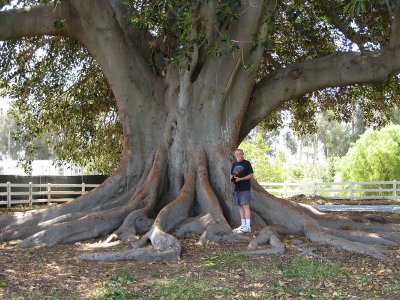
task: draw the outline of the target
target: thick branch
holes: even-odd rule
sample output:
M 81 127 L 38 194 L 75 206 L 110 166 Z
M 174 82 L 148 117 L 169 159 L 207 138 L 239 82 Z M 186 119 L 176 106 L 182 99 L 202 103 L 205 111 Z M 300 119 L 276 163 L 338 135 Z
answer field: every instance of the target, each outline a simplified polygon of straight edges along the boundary
M 17 39 L 23 37 L 28 37 L 44 35 L 58 35 L 67 36 L 72 34 L 69 30 L 68 24 L 71 20 L 68 11 L 63 1 L 58 4 L 51 3 L 46 5 L 41 5 L 33 7 L 25 7 L 27 8 L 0 11 L 0 40 Z
M 380 82 L 397 73 L 400 69 L 400 55 L 398 49 L 386 49 L 382 51 L 363 54 L 353 52 L 339 53 L 335 53 L 324 57 L 311 60 L 300 63 L 295 63 L 273 73 L 255 86 L 252 93 L 252 101 L 246 114 L 245 121 L 241 129 L 240 139 L 243 139 L 255 126 L 278 106 L 286 101 L 316 90 L 331 87 L 343 86 L 360 83 Z
M 201 71 L 199 78 L 204 78 L 204 81 L 199 82 L 195 87 L 195 93 L 200 92 L 204 93 L 205 90 L 211 95 L 205 99 L 211 99 L 222 92 L 222 96 L 219 101 L 223 104 L 224 97 L 232 85 L 238 71 L 244 68 L 244 64 L 253 63 L 247 59 L 251 56 L 256 37 L 260 28 L 260 21 L 264 18 L 265 7 L 261 1 L 241 1 L 242 3 L 238 12 L 241 18 L 229 25 L 228 31 L 218 30 L 216 42 L 218 48 L 222 55 L 216 61 L 212 59 L 208 59 Z M 238 49 L 227 49 L 227 43 L 224 39 L 224 34 L 228 35 L 235 46 L 238 46 Z
M 396 4 L 393 16 L 391 16 L 391 31 L 389 47 L 392 48 L 398 47 L 400 44 L 400 1 L 397 1 Z

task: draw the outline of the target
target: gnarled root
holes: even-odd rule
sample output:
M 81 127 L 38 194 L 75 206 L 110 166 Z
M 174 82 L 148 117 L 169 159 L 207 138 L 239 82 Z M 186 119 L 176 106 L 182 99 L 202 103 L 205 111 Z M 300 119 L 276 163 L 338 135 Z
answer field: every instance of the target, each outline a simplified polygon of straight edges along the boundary
M 177 239 L 167 232 L 170 231 L 183 221 L 188 215 L 194 199 L 194 193 L 195 175 L 193 162 L 190 162 L 189 164 L 187 177 L 184 186 L 176 199 L 162 209 L 154 222 L 150 231 L 141 239 L 134 242 L 133 245 L 134 249 L 126 251 L 114 253 L 98 253 L 80 256 L 79 258 L 91 260 L 127 260 L 148 261 L 175 260 L 179 259 L 181 251 L 181 247 Z M 122 231 L 132 224 L 133 220 L 136 222 L 138 215 L 132 214 L 130 219 L 119 229 Z M 149 239 L 153 247 L 142 248 Z
M 231 243 L 246 240 L 248 239 L 246 237 L 236 233 L 233 233 L 231 229 L 227 223 L 217 224 L 219 223 L 213 222 L 206 227 L 206 229 L 201 236 L 198 243 L 200 245 L 204 245 L 208 243 L 209 242 L 217 242 L 215 243 L 226 242 Z
M 219 189 L 220 180 L 210 181 L 205 153 L 199 150 L 191 151 L 188 160 L 185 153 L 180 153 L 182 165 L 177 163 L 168 170 L 168 144 L 157 148 L 153 161 L 141 178 L 130 191 L 122 195 L 116 187 L 107 189 L 106 184 L 107 195 L 102 195 L 97 205 L 76 201 L 74 205 L 65 204 L 62 209 L 51 209 L 48 213 L 42 212 L 1 217 L 2 230 L 0 234 L 0 241 L 15 239 L 24 239 L 18 246 L 23 247 L 40 246 L 74 242 L 97 237 L 111 233 L 110 237 L 105 241 L 95 245 L 105 247 L 115 244 L 117 238 L 132 245 L 132 249 L 116 253 L 98 253 L 83 255 L 83 259 L 110 260 L 118 260 L 131 259 L 143 261 L 154 261 L 179 259 L 181 247 L 177 239 L 192 234 L 200 234 L 199 244 L 203 245 L 209 242 L 229 242 L 248 241 L 250 236 L 233 233 L 226 219 L 226 214 L 231 221 L 233 216 L 229 214 L 229 183 L 227 179 L 225 188 Z M 372 256 L 381 259 L 386 259 L 391 252 L 388 248 L 400 246 L 400 225 L 394 224 L 373 222 L 371 218 L 363 218 L 353 219 L 331 214 L 322 213 L 310 206 L 274 197 L 253 181 L 252 186 L 252 224 L 258 228 L 263 228 L 254 240 L 250 241 L 246 255 L 263 255 L 284 253 L 285 249 L 278 235 L 289 234 L 304 235 L 314 242 L 326 244 L 348 251 Z M 213 160 L 213 170 L 225 174 L 226 169 Z M 110 198 L 109 191 L 115 191 L 114 197 Z M 263 248 L 269 241 L 271 248 Z M 301 250 L 304 255 L 311 253 Z
M 277 228 L 280 234 L 287 234 L 304 235 L 313 242 L 330 245 L 336 248 L 352 252 L 371 256 L 380 259 L 387 259 L 389 254 L 393 252 L 386 247 L 391 247 L 398 246 L 400 238 L 399 224 L 385 224 L 373 222 L 369 219 L 356 221 L 346 217 L 320 212 L 311 206 L 277 198 L 269 194 L 264 190 L 255 182 L 253 182 L 253 190 L 254 200 L 251 204 L 252 208 L 261 216 L 263 220 Z
M 111 177 L 106 180 L 102 185 L 79 197 L 69 202 L 62 205 L 58 205 L 51 208 L 25 212 L 5 214 L 0 215 L 0 228 L 3 230 L 12 230 L 16 228 L 23 228 L 34 227 L 45 222 L 49 221 L 48 224 L 70 221 L 78 219 L 85 213 L 92 213 L 96 211 L 110 209 L 110 204 L 115 206 L 114 202 L 118 202 L 116 204 L 121 205 L 130 198 L 125 196 L 131 192 L 127 190 L 126 191 L 124 183 L 127 179 L 122 175 L 126 173 L 126 171 L 123 167 Z M 110 201 L 115 198 L 117 200 Z
M 166 260 L 177 260 L 180 256 L 177 256 L 177 250 L 172 248 L 163 250 L 158 250 L 150 248 L 141 248 L 137 249 L 132 249 L 124 251 L 118 252 L 110 252 L 87 254 L 82 255 L 78 258 L 88 260 L 117 261 L 126 260 L 132 260 L 146 262 L 156 262 Z
M 56 244 L 68 243 L 98 237 L 109 233 L 117 229 L 131 212 L 141 207 L 153 207 L 158 194 L 159 186 L 161 186 L 161 174 L 165 174 L 165 161 L 166 151 L 160 147 L 156 153 L 152 167 L 142 188 L 138 189 L 127 203 L 121 206 L 103 211 L 93 213 L 85 216 L 77 220 L 48 225 L 40 225 L 35 227 L 36 233 L 25 238 L 18 246 L 23 248 L 35 246 L 48 246 Z M 24 234 L 23 229 L 20 234 Z
M 181 238 L 189 236 L 195 234 L 200 234 L 205 231 L 206 228 L 209 223 L 213 222 L 213 219 L 211 214 L 207 214 L 203 216 L 195 218 L 194 220 L 188 220 L 179 227 L 175 233 L 176 238 Z
M 333 235 L 334 232 L 328 233 L 323 228 L 319 228 L 313 224 L 309 224 L 305 230 L 305 234 L 311 241 L 329 245 L 334 246 L 334 247 L 352 252 L 368 255 L 376 258 L 385 260 L 387 257 L 386 255 L 391 253 L 392 251 L 384 249 L 384 248 L 356 241 L 351 241 L 350 239 L 346 239 Z
M 146 209 L 140 209 L 130 213 L 125 219 L 123 223 L 112 235 L 117 236 L 123 241 L 129 243 L 135 242 L 138 238 L 137 234 L 145 233 L 149 231 L 155 220 L 150 219 L 146 214 Z
M 247 255 L 261 255 L 282 254 L 286 251 L 283 243 L 281 242 L 275 229 L 271 226 L 267 226 L 260 231 L 257 237 L 250 242 L 248 246 L 248 251 L 244 253 Z M 272 247 L 268 249 L 260 249 L 260 246 L 267 244 L 269 241 Z

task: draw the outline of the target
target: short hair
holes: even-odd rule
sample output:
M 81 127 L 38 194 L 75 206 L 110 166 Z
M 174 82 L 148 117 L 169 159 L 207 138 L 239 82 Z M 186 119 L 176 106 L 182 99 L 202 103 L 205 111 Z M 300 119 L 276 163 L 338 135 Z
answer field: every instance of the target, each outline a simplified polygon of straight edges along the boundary
M 237 152 L 238 151 L 242 153 L 243 155 L 244 153 L 244 151 L 243 150 L 238 148 L 239 149 L 237 149 L 233 152 Z

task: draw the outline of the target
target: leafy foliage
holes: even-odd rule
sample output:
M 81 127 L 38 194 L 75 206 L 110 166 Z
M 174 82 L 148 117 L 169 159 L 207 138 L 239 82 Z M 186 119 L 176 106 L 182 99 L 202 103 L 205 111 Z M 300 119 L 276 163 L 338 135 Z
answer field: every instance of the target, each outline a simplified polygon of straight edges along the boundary
M 352 145 L 349 151 L 346 155 L 340 162 L 339 171 L 343 181 L 387 181 L 400 178 L 400 125 L 389 125 L 378 131 L 370 129 L 365 132 L 356 143 Z
M 241 143 L 239 147 L 243 150 L 245 154 L 245 158 L 250 161 L 253 167 L 254 172 L 255 176 L 258 181 L 264 181 L 268 178 L 272 178 L 272 170 L 273 170 L 268 158 L 268 154 L 270 153 L 270 148 L 264 143 L 261 132 L 258 132 L 255 138 L 255 142 L 251 142 L 247 141 Z M 280 178 L 279 174 L 277 178 Z
M 14 100 L 12 104 L 11 113 L 17 125 L 16 139 L 20 142 L 25 141 L 28 145 L 33 144 L 35 140 L 44 140 L 55 153 L 60 161 L 71 161 L 86 167 L 90 171 L 96 171 L 102 173 L 108 173 L 115 169 L 122 151 L 122 128 L 118 117 L 114 98 L 108 85 L 97 65 L 84 49 L 76 42 L 68 39 L 43 37 L 11 41 L 3 43 L 0 51 L 8 54 L 8 58 L 3 66 L 4 82 L 2 93 L 11 96 Z M 25 160 L 30 160 L 36 151 L 34 147 L 27 147 L 25 151 Z M 10 51 L 16 47 L 19 51 Z
M 307 281 L 317 282 L 322 279 L 336 277 L 344 277 L 345 272 L 344 269 L 333 263 L 329 262 L 320 262 L 313 259 L 302 258 L 296 257 L 291 263 L 286 265 L 282 265 L 278 267 L 282 271 L 284 276 L 288 278 L 295 278 Z
M 388 42 L 389 26 L 388 28 L 389 11 L 393 9 L 394 1 L 362 1 L 358 0 L 344 1 L 288 1 L 281 4 L 280 13 L 275 21 L 275 33 L 271 43 L 269 44 L 265 62 L 260 74 L 261 79 L 269 73 L 288 64 L 329 54 L 335 51 L 350 51 L 357 47 L 362 51 L 371 51 L 379 49 Z M 289 112 L 291 116 L 291 127 L 300 134 L 314 133 L 317 129 L 315 118 L 318 113 L 333 110 L 336 120 L 350 123 L 354 111 L 357 106 L 367 126 L 381 127 L 387 124 L 393 113 L 392 107 L 400 104 L 398 94 L 399 82 L 396 76 L 380 84 L 370 84 L 331 88 L 315 91 L 282 105 L 261 124 L 265 129 L 273 130 L 282 126 L 283 117 Z

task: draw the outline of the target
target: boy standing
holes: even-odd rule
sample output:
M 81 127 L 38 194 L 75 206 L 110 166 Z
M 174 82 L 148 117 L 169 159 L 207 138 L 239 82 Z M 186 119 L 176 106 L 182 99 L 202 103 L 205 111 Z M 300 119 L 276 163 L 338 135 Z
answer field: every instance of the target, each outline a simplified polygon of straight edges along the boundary
M 234 194 L 234 199 L 237 203 L 239 207 L 239 211 L 241 219 L 241 224 L 238 228 L 234 229 L 234 232 L 243 233 L 251 232 L 250 217 L 250 210 L 249 205 L 251 198 L 250 186 L 250 181 L 253 176 L 253 170 L 250 162 L 244 159 L 244 153 L 242 149 L 236 149 L 234 153 L 236 161 L 232 166 L 231 171 L 231 181 L 234 182 L 235 187 Z

